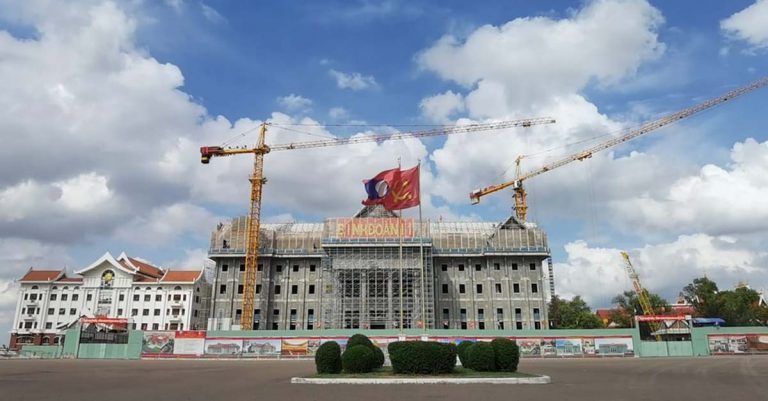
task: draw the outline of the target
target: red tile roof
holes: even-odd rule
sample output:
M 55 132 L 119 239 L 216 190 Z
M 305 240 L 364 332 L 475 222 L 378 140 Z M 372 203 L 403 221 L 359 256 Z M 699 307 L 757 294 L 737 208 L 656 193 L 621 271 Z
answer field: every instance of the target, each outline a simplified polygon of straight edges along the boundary
M 197 280 L 201 273 L 201 271 L 187 270 L 169 270 L 161 280 L 163 282 L 193 282 Z
M 142 273 L 155 278 L 159 278 L 163 276 L 163 270 L 157 267 L 142 261 L 128 257 L 130 263 L 134 265 Z
M 83 281 L 84 280 L 80 277 L 67 277 L 65 276 L 55 281 L 59 282 L 63 282 L 82 283 Z
M 64 274 L 64 270 L 33 270 L 32 267 L 19 281 L 34 282 L 40 282 L 51 281 L 58 278 Z
M 157 282 L 157 279 L 141 275 L 135 275 L 133 281 L 136 282 Z

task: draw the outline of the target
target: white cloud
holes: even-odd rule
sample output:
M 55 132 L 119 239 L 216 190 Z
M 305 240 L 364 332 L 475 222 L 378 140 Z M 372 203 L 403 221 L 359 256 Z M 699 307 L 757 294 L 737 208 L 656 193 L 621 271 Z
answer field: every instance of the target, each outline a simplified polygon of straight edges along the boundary
M 481 97 L 501 101 L 501 107 L 523 111 L 534 108 L 542 101 L 573 93 L 584 88 L 592 79 L 608 86 L 634 74 L 642 63 L 660 56 L 666 47 L 658 41 L 656 29 L 663 21 L 661 14 L 644 0 L 606 0 L 591 2 L 568 18 L 556 20 L 545 17 L 517 18 L 498 27 L 489 25 L 480 27 L 463 40 L 452 36 L 445 36 L 418 56 L 418 62 L 422 69 L 433 71 L 444 79 L 454 81 L 468 88 L 475 88 L 466 101 L 471 115 L 480 117 L 493 115 L 496 110 L 486 111 L 472 105 L 471 97 Z
M 343 120 L 349 118 L 349 111 L 342 107 L 334 107 L 329 110 L 329 115 L 332 119 L 337 120 Z
M 757 0 L 756 2 L 745 9 L 738 12 L 725 19 L 720 22 L 720 27 L 725 34 L 735 39 L 743 40 L 755 48 L 759 48 L 768 47 L 768 0 Z
M 221 15 L 217 10 L 201 2 L 200 5 L 203 15 L 206 19 L 212 23 L 217 24 L 226 22 L 226 18 Z
M 373 76 L 366 76 L 356 72 L 350 73 L 346 73 L 332 69 L 328 72 L 336 81 L 338 88 L 343 89 L 350 89 L 355 91 L 359 90 L 377 88 L 378 84 Z
M 216 263 L 209 259 L 208 260 L 207 249 L 199 248 L 194 249 L 184 249 L 184 255 L 182 258 L 169 261 L 162 265 L 166 268 L 176 270 L 198 270 L 202 268 L 207 268 Z
M 747 282 L 754 288 L 764 288 L 768 283 L 768 253 L 731 237 L 716 237 L 703 234 L 682 235 L 672 242 L 646 246 L 630 251 L 632 262 L 645 288 L 673 301 L 683 287 L 694 279 L 705 275 L 716 282 L 721 288 L 728 289 L 740 282 Z M 566 244 L 567 260 L 563 263 L 556 263 L 554 269 L 557 293 L 566 297 L 581 295 L 595 307 L 608 307 L 612 297 L 624 291 L 632 291 L 632 284 L 627 275 L 619 249 L 609 248 L 592 248 L 583 240 Z
M 445 123 L 449 121 L 449 117 L 455 113 L 461 112 L 465 110 L 464 100 L 462 95 L 449 90 L 444 93 L 422 99 L 419 106 L 423 116 L 434 122 Z
M 209 233 L 218 221 L 224 219 L 214 215 L 206 209 L 192 204 L 184 203 L 178 203 L 165 207 L 154 208 L 147 216 L 138 216 L 122 225 L 116 230 L 116 237 L 136 243 L 145 244 L 157 247 L 161 247 L 176 239 L 186 236 L 192 236 L 201 239 L 207 238 Z
M 181 12 L 184 5 L 184 0 L 164 0 L 166 4 L 167 5 L 172 8 L 175 12 L 179 13 Z
M 656 191 L 653 186 L 647 186 L 647 192 L 641 197 L 615 201 L 612 206 L 617 215 L 623 216 L 624 224 L 640 230 L 674 230 L 678 232 L 702 232 L 714 235 L 747 233 L 768 231 L 768 205 L 765 200 L 768 199 L 768 141 L 759 143 L 752 138 L 734 145 L 731 152 L 731 163 L 726 169 L 712 164 L 702 167 L 696 174 L 681 177 L 669 186 L 662 186 Z
M 289 111 L 302 111 L 307 109 L 311 107 L 313 103 L 310 99 L 300 96 L 301 95 L 289 94 L 291 95 L 280 97 L 277 100 L 278 104 L 284 108 Z

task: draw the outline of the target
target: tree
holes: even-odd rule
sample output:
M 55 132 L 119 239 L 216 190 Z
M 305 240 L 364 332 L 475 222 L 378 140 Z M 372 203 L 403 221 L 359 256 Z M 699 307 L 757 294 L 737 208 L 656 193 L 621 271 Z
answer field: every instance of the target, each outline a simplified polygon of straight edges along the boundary
M 684 297 L 693 305 L 696 317 L 718 317 L 724 319 L 727 326 L 745 326 L 764 325 L 768 324 L 768 307 L 759 305 L 760 296 L 758 292 L 744 285 L 739 286 L 733 290 L 719 291 L 716 283 L 705 277 L 694 279 L 692 283 L 686 285 L 683 289 Z
M 564 329 L 590 329 L 603 327 L 602 323 L 598 317 L 592 312 L 588 304 L 579 296 L 574 297 L 573 300 L 562 299 L 555 295 L 552 299 L 549 305 L 549 317 L 552 324 L 553 328 Z
M 706 277 L 693 279 L 693 282 L 685 286 L 682 291 L 684 297 L 694 308 L 696 317 L 719 317 L 722 307 L 718 298 L 718 288 L 716 283 Z
M 610 319 L 620 327 L 634 327 L 634 317 L 637 315 L 644 315 L 643 311 L 636 293 L 632 291 L 625 291 L 613 298 L 612 303 L 618 305 Z M 652 293 L 648 293 L 649 300 L 654 314 L 659 315 L 663 315 L 669 312 L 670 308 L 666 300 L 657 294 Z

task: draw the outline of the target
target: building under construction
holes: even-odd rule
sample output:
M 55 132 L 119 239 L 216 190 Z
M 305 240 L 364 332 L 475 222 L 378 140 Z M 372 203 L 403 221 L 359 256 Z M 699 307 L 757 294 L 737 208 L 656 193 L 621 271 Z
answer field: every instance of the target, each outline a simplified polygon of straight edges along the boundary
M 352 218 L 331 218 L 322 223 L 262 224 L 255 301 L 253 330 L 378 329 L 418 328 L 425 324 L 428 328 L 463 329 L 542 329 L 547 327 L 547 300 L 554 291 L 549 249 L 545 233 L 531 223 L 521 223 L 513 217 L 502 223 L 480 222 L 455 222 L 402 220 L 379 206 L 364 208 Z M 244 289 L 246 217 L 241 217 L 219 225 L 212 234 L 208 257 L 216 262 L 208 330 L 240 329 Z

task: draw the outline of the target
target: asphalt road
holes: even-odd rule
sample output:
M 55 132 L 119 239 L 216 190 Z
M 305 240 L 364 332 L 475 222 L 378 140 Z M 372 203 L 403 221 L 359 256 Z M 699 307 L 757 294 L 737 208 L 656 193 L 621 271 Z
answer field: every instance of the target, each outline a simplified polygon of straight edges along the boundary
M 53 400 L 57 401 L 104 400 L 114 401 L 261 400 L 351 400 L 402 400 L 425 399 L 474 401 L 489 400 L 643 400 L 768 400 L 768 356 L 741 356 L 704 358 L 522 360 L 520 371 L 550 375 L 553 383 L 545 385 L 326 385 L 290 384 L 290 377 L 314 374 L 314 364 L 310 361 L 191 361 L 21 360 L 0 360 L 0 400 Z

